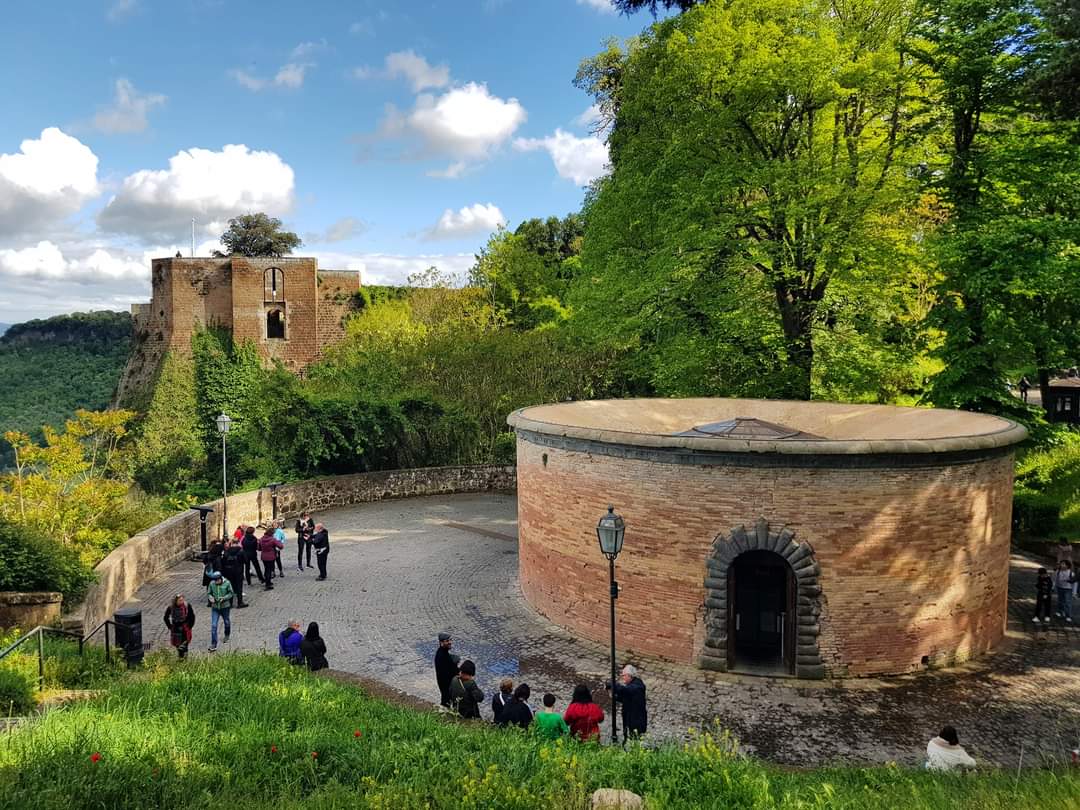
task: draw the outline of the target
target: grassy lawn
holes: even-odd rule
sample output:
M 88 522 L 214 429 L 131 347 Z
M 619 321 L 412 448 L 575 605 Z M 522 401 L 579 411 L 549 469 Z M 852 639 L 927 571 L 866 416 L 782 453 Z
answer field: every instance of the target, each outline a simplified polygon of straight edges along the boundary
M 1017 486 L 1039 492 L 1054 500 L 1060 507 L 1061 521 L 1060 532 L 1074 540 L 1080 539 L 1080 434 L 1068 434 L 1059 445 L 1042 450 L 1025 452 L 1017 461 L 1016 474 Z
M 395 706 L 348 686 L 314 676 L 267 656 L 231 655 L 179 664 L 163 655 L 149 659 L 145 672 L 113 681 L 103 696 L 55 711 L 0 738 L 0 807 L 75 810 L 79 808 L 349 808 L 586 808 L 591 791 L 599 787 L 625 787 L 647 797 L 651 808 L 1015 808 L 1080 806 L 1080 772 L 989 772 L 971 776 L 934 775 L 892 767 L 783 771 L 731 753 L 731 741 L 723 735 L 701 734 L 692 745 L 625 751 L 569 742 L 541 743 L 524 733 L 456 723 L 434 714 Z

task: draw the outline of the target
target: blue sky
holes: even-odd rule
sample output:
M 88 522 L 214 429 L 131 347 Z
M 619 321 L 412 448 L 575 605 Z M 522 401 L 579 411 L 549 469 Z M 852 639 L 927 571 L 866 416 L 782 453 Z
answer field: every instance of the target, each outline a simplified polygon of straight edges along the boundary
M 579 61 L 601 50 L 606 39 L 631 37 L 652 21 L 646 13 L 629 19 L 615 14 L 604 0 L 468 0 L 406 3 L 344 2 L 241 2 L 237 0 L 68 0 L 6 7 L 0 81 L 5 114 L 0 123 L 0 321 L 11 322 L 81 309 L 120 308 L 149 297 L 149 257 L 189 251 L 190 218 L 197 217 L 199 254 L 211 251 L 227 217 L 259 209 L 280 217 L 306 240 L 300 254 L 319 256 L 321 266 L 360 269 L 366 282 L 403 282 L 408 273 L 435 264 L 448 272 L 463 273 L 494 227 L 536 216 L 563 215 L 580 207 L 584 185 L 604 170 L 606 147 L 590 130 L 589 97 L 571 85 Z

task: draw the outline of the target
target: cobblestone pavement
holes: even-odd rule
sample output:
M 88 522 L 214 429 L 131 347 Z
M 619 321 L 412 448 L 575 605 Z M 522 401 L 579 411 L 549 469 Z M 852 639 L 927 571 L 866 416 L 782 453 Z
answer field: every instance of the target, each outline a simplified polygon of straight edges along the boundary
M 602 696 L 608 658 L 604 646 L 579 640 L 547 622 L 524 603 L 517 585 L 516 508 L 514 496 L 465 495 L 378 502 L 317 515 L 330 528 L 329 580 L 317 583 L 314 568 L 296 573 L 292 532 L 285 553 L 286 575 L 269 593 L 256 584 L 250 593 L 251 609 L 233 611 L 232 650 L 276 650 L 276 635 L 288 619 L 317 620 L 326 639 L 331 667 L 378 679 L 419 698 L 438 702 L 431 662 L 439 630 L 453 633 L 456 652 L 477 661 L 480 685 L 489 697 L 501 676 L 531 683 L 534 695 L 553 690 L 564 707 L 575 683 L 588 682 Z M 823 683 L 715 674 L 658 660 L 637 661 L 649 689 L 650 739 L 685 737 L 688 728 L 717 722 L 734 732 L 748 752 L 789 765 L 853 762 L 919 764 L 927 741 L 946 723 L 956 725 L 968 750 L 979 760 L 1015 767 L 1022 753 L 1025 766 L 1062 760 L 1080 744 L 1080 629 L 1057 624 L 1034 633 L 1031 621 L 1036 562 L 1015 555 L 1012 562 L 1009 639 L 995 655 L 959 669 L 892 678 Z M 201 566 L 184 562 L 142 589 L 130 606 L 144 607 L 144 636 L 156 648 L 169 646 L 161 616 L 168 598 L 179 591 L 188 594 L 198 610 L 192 654 L 206 655 L 210 615 L 201 596 Z

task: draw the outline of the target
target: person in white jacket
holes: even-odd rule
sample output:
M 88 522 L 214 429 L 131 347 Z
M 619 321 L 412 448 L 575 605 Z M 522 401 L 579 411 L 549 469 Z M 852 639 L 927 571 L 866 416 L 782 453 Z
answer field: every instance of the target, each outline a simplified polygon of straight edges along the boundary
M 925 767 L 930 770 L 947 771 L 962 768 L 974 768 L 976 764 L 975 760 L 959 745 L 958 734 L 953 726 L 945 726 L 938 736 L 929 741 L 926 752 L 927 757 Z

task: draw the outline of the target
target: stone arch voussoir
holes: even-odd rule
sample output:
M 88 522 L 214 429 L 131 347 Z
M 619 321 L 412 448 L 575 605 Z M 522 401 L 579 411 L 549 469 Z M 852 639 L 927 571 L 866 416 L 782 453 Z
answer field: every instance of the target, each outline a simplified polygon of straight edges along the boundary
M 797 629 L 795 673 L 798 678 L 824 678 L 825 672 L 818 645 L 819 623 L 821 608 L 820 568 L 810 544 L 796 540 L 794 532 L 784 526 L 772 531 L 765 518 L 759 518 L 752 528 L 740 526 L 716 537 L 706 560 L 705 589 L 705 640 L 698 664 L 705 670 L 727 671 L 728 570 L 737 557 L 749 551 L 764 550 L 776 553 L 783 557 L 791 567 L 796 581 L 796 625 Z

